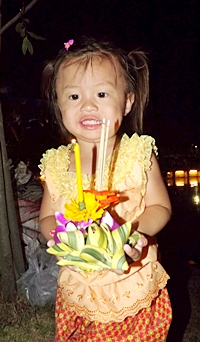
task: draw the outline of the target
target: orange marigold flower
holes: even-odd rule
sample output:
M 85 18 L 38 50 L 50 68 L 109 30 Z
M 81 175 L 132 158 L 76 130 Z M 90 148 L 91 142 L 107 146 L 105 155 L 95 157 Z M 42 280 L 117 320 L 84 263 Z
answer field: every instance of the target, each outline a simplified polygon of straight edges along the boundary
M 95 196 L 95 198 L 100 204 L 103 209 L 107 208 L 110 204 L 114 204 L 119 203 L 119 199 L 118 196 L 116 196 L 115 192 L 112 192 L 108 190 L 96 191 L 98 190 L 84 190 L 84 192 L 88 192 L 94 194 Z

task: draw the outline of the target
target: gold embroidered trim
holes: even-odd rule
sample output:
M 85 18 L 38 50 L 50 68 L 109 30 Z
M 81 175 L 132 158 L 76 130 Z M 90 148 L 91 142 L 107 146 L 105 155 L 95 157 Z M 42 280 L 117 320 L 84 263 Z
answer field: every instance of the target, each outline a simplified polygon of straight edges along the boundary
M 135 177 L 133 168 L 136 162 L 139 162 L 142 168 L 142 178 L 143 182 L 141 190 L 141 194 L 144 195 L 146 184 L 146 175 L 145 171 L 149 170 L 151 166 L 151 155 L 153 150 L 157 155 L 157 148 L 155 145 L 155 141 L 152 137 L 144 135 L 139 136 L 135 133 L 130 139 L 125 133 L 113 154 L 107 158 L 105 168 L 103 184 L 103 188 L 115 191 L 120 183 L 129 176 L 133 178 Z M 74 192 L 76 192 L 77 187 L 76 174 L 68 171 L 70 164 L 71 143 L 67 146 L 61 146 L 57 149 L 52 148 L 44 153 L 40 161 L 41 163 L 39 167 L 41 171 L 40 174 L 45 177 L 48 171 L 52 183 L 58 191 L 60 196 L 67 200 L 74 196 Z M 82 174 L 83 189 L 94 189 L 95 186 L 96 174 L 90 175 Z M 122 165 L 126 165 L 126 168 L 122 168 Z M 55 199 L 52 194 L 52 200 L 55 201 Z
M 72 303 L 67 300 L 65 295 L 63 295 L 63 300 L 69 310 L 74 311 L 80 316 L 84 316 L 87 320 L 94 321 L 96 320 L 105 323 L 112 321 L 119 322 L 123 321 L 126 317 L 135 315 L 142 309 L 146 308 L 150 306 L 153 299 L 158 295 L 159 291 L 165 287 L 169 277 L 163 269 L 160 279 L 156 282 L 153 290 L 149 290 L 148 294 L 146 294 L 145 298 L 137 300 L 129 307 L 123 307 L 121 310 L 117 311 L 111 309 L 108 311 L 102 311 L 98 309 L 94 310 L 83 307 L 74 302 Z M 116 302 L 116 296 L 113 294 L 110 300 Z M 91 300 L 95 298 L 93 298 L 87 298 Z M 62 290 L 62 287 L 58 287 Z

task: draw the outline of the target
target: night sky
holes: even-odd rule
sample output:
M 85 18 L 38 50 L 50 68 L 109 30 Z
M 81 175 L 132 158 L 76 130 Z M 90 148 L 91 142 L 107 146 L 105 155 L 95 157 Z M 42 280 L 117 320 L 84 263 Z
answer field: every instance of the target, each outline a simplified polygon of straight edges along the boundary
M 85 35 L 100 39 L 112 41 L 116 45 L 128 51 L 135 48 L 140 48 L 146 52 L 149 60 L 150 72 L 150 99 L 148 107 L 145 113 L 145 132 L 154 136 L 161 153 L 173 153 L 187 151 L 192 143 L 200 145 L 199 67 L 200 63 L 199 54 L 199 25 L 200 21 L 199 0 L 150 1 L 140 0 L 135 1 L 119 0 L 96 1 L 86 0 L 40 0 L 25 16 L 30 19 L 31 26 L 29 30 L 40 36 L 45 37 L 45 41 L 30 39 L 34 48 L 34 52 L 32 56 L 28 53 L 24 56 L 21 50 L 22 41 L 19 34 L 15 32 L 15 24 L 2 34 L 1 75 L 1 87 L 10 89 L 12 96 L 16 103 L 20 99 L 29 104 L 25 116 L 29 118 L 37 116 L 40 93 L 40 81 L 41 73 L 45 61 L 54 57 L 63 46 L 63 42 Z M 15 0 L 3 0 L 2 14 L 3 24 L 17 13 L 21 5 L 21 1 Z M 41 152 L 47 147 L 51 147 L 51 136 L 44 132 L 45 128 L 37 126 L 28 129 L 35 141 L 41 141 L 41 136 L 46 137 L 46 145 L 40 142 Z M 4 116 L 9 115 L 4 112 Z

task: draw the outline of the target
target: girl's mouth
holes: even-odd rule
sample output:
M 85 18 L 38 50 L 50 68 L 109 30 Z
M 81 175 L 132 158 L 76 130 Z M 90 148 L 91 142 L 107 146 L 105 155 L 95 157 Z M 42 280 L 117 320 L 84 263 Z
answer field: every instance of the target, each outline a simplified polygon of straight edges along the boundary
M 81 123 L 82 125 L 87 126 L 92 126 L 101 125 L 102 123 L 102 121 L 101 120 L 97 120 L 91 119 L 93 120 L 83 120 Z

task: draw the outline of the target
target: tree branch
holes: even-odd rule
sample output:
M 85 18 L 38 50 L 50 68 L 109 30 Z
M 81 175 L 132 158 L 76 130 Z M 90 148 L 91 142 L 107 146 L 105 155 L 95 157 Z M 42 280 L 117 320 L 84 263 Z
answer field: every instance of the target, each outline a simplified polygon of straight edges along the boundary
M 0 30 L 0 34 L 1 36 L 3 32 L 7 29 L 20 18 L 21 14 L 21 12 L 19 12 L 19 13 L 4 25 Z M 38 0 L 32 0 L 25 8 L 24 12 L 22 13 L 25 13 L 31 9 L 35 4 Z

